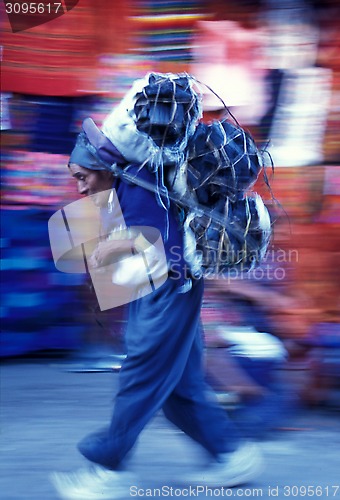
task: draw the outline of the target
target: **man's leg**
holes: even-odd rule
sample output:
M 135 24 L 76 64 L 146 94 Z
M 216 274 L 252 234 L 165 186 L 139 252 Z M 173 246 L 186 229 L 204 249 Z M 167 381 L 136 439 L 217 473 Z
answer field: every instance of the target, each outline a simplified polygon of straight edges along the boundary
M 203 292 L 203 281 L 194 281 L 192 289 L 184 294 L 178 294 L 175 281 L 168 279 L 166 283 L 153 293 L 138 300 L 131 304 L 126 336 L 127 356 L 120 374 L 120 383 L 110 427 L 107 432 L 86 437 L 79 445 L 79 449 L 85 457 L 110 469 L 117 469 L 128 452 L 133 446 L 140 432 L 156 412 L 161 408 L 177 386 L 184 373 L 194 368 L 201 388 L 202 368 L 196 347 L 192 355 L 193 344 L 197 342 L 197 337 L 200 326 L 200 311 Z M 198 390 L 192 385 L 193 395 L 199 393 L 202 400 L 196 412 L 197 418 L 202 418 L 196 438 L 203 429 L 205 420 L 208 427 L 213 425 L 206 420 L 215 415 L 219 414 L 218 423 L 216 415 L 216 435 L 218 424 L 225 433 L 230 427 L 222 422 L 222 415 L 217 407 L 210 412 L 202 410 L 202 417 L 199 416 L 200 408 L 205 408 L 208 403 L 203 401 L 203 389 Z M 207 445 L 208 436 L 202 440 L 202 444 Z M 191 359 L 189 368 L 187 365 L 189 357 Z M 209 446 L 214 453 L 214 445 Z
M 198 331 L 191 350 L 189 358 L 182 376 L 179 382 L 164 404 L 163 409 L 165 416 L 179 428 L 209 451 L 214 456 L 233 451 L 238 447 L 241 437 L 237 428 L 232 421 L 228 418 L 224 409 L 207 394 L 212 391 L 205 382 L 204 372 L 202 368 L 202 339 L 199 331 Z
M 79 444 L 80 451 L 90 460 L 105 467 L 96 467 L 93 472 L 74 474 L 54 474 L 53 483 L 63 498 L 81 500 L 97 498 L 127 498 L 129 481 L 120 470 L 124 458 L 135 442 L 140 432 L 157 410 L 164 406 L 167 416 L 181 428 L 219 459 L 212 464 L 212 468 L 184 479 L 185 483 L 232 486 L 253 478 L 258 471 L 258 459 L 255 452 L 241 445 L 235 452 L 227 453 L 236 447 L 237 435 L 222 409 L 207 401 L 202 370 L 200 330 L 200 309 L 203 287 L 202 283 L 196 282 L 192 290 L 186 294 L 178 294 L 169 279 L 163 287 L 147 301 L 141 300 L 133 304 L 127 334 L 128 355 L 121 373 L 119 390 L 110 428 L 105 433 L 87 438 Z

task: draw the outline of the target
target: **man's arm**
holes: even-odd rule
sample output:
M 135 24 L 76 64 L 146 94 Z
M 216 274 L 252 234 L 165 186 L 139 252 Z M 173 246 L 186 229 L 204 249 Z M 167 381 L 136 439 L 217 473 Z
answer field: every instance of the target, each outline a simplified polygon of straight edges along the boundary
M 106 241 L 99 242 L 90 258 L 89 263 L 92 268 L 97 268 L 109 264 L 112 260 L 116 260 L 117 257 L 128 254 L 129 255 L 144 251 L 150 244 L 143 235 L 142 233 L 138 233 L 128 229 L 123 231 L 112 232 Z

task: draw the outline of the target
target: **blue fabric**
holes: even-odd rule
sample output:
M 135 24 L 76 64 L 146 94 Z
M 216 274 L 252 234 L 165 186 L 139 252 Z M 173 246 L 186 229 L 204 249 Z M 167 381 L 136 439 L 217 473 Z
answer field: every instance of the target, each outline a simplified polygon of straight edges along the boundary
M 80 291 L 85 279 L 85 275 L 74 275 L 56 272 L 50 249 L 47 224 L 54 210 L 41 207 L 16 210 L 8 209 L 4 206 L 1 211 L 1 226 L 2 236 L 0 241 L 1 251 L 1 289 L 0 293 L 1 315 L 0 357 L 19 356 L 48 349 L 69 350 L 81 347 L 88 323 L 83 313 L 83 301 Z M 70 322 L 70 303 L 74 308 L 72 315 L 73 322 Z
M 86 437 L 79 445 L 79 449 L 84 456 L 90 460 L 111 469 L 119 468 L 125 456 L 134 445 L 139 434 L 156 412 L 163 408 L 166 417 L 215 456 L 221 453 L 234 450 L 238 444 L 238 432 L 221 407 L 207 399 L 207 390 L 202 363 L 202 332 L 200 320 L 200 310 L 203 292 L 203 280 L 194 281 L 192 289 L 184 294 L 178 294 L 174 280 L 168 279 L 158 290 L 130 304 L 130 308 L 126 336 L 127 357 L 121 370 L 119 391 L 116 398 L 110 429 Z
M 86 138 L 84 134 L 79 134 L 76 145 L 72 151 L 70 157 L 69 164 L 76 164 L 90 170 L 106 170 L 103 164 L 101 164 L 98 160 L 89 150 L 86 146 L 85 143 Z

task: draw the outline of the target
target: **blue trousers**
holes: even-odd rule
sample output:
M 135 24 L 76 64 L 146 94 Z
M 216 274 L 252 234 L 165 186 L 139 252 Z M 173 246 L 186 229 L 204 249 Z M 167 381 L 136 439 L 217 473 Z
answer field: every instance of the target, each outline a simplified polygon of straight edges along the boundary
M 177 293 L 177 285 L 173 279 L 168 279 L 161 287 L 152 293 L 130 304 L 130 308 L 126 336 L 127 357 L 120 372 L 120 380 L 110 427 L 105 431 L 91 435 L 82 440 L 78 446 L 81 453 L 90 460 L 111 469 L 118 469 L 122 464 L 123 460 L 135 443 L 141 431 L 158 410 L 162 408 L 166 417 L 189 436 L 199 443 L 214 456 L 233 450 L 237 447 L 240 437 L 237 429 L 220 406 L 207 397 L 207 389 L 203 365 L 203 347 L 200 314 L 203 292 L 203 280 L 194 280 L 192 290 L 183 294 Z

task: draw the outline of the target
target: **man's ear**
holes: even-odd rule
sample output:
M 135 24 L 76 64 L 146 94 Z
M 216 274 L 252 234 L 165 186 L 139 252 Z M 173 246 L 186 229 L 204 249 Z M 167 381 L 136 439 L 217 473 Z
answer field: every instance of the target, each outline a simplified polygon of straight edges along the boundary
M 112 172 L 108 170 L 104 170 L 100 171 L 101 174 L 103 179 L 108 180 L 113 180 L 114 176 L 113 172 Z

